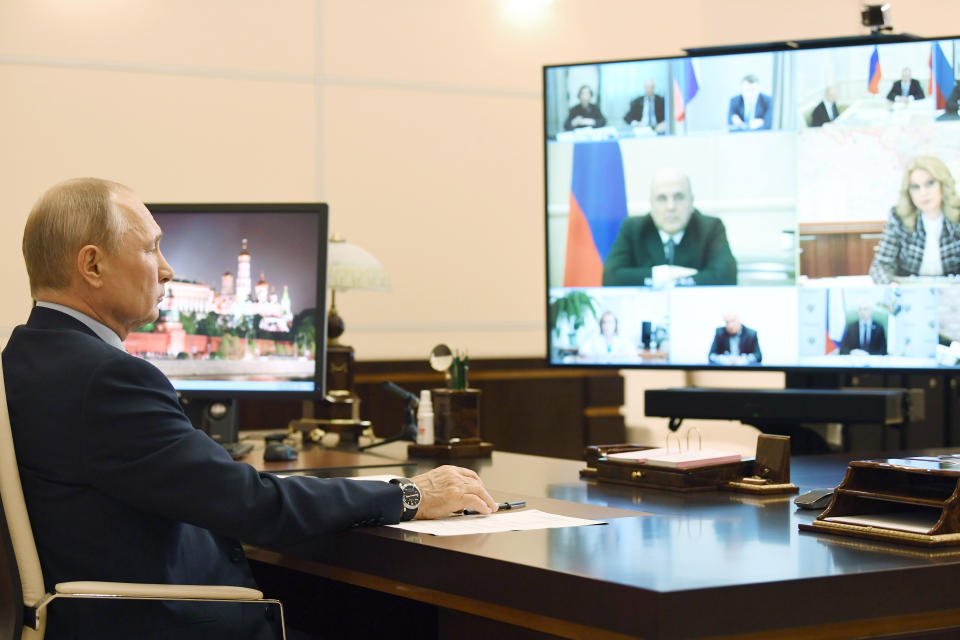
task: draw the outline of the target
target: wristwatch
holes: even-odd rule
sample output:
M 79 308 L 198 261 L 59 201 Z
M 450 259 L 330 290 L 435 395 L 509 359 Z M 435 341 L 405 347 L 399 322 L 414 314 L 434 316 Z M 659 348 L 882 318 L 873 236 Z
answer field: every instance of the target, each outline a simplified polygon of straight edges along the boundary
M 420 491 L 412 481 L 406 478 L 394 478 L 389 481 L 399 486 L 402 491 L 402 501 L 403 509 L 400 520 L 402 522 L 411 520 L 415 517 L 421 502 L 421 495 Z

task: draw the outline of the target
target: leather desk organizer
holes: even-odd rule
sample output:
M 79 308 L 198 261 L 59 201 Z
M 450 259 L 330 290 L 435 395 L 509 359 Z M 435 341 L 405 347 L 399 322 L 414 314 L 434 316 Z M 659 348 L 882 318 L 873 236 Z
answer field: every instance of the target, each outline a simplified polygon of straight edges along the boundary
M 789 457 L 790 445 L 788 436 L 759 435 L 756 458 L 689 469 L 678 469 L 651 465 L 634 461 L 608 458 L 608 454 L 651 449 L 655 447 L 631 444 L 601 445 L 588 446 L 585 450 L 586 467 L 579 472 L 581 478 L 648 488 L 685 492 L 723 490 L 756 494 L 771 494 L 798 493 L 798 487 L 790 482 Z
M 932 456 L 909 458 L 854 461 L 850 463 L 843 481 L 835 490 L 831 503 L 812 524 L 798 524 L 800 530 L 931 547 L 960 545 L 960 458 L 951 456 Z

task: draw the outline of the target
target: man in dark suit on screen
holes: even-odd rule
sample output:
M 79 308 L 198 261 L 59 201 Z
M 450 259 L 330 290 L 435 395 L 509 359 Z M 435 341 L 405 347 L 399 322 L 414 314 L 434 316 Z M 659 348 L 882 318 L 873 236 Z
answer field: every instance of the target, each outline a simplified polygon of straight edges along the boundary
M 840 347 L 840 355 L 855 353 L 866 353 L 872 355 L 887 355 L 887 347 L 884 329 L 881 325 L 872 319 L 872 306 L 868 304 L 862 304 L 858 310 L 858 319 L 850 323 L 846 326 Z
M 720 219 L 702 214 L 694 208 L 690 180 L 682 170 L 674 168 L 664 168 L 655 175 L 651 184 L 651 209 L 648 215 L 627 217 L 622 223 L 604 265 L 602 283 L 606 286 L 732 285 L 737 281 L 737 265 L 726 238 L 724 225 Z
M 747 74 L 741 82 L 741 92 L 730 100 L 727 119 L 730 131 L 739 131 L 767 130 L 772 128 L 773 110 L 773 100 L 771 96 L 761 93 L 759 78 L 753 74 Z
M 715 336 L 708 357 L 709 361 L 715 364 L 734 365 L 759 364 L 762 360 L 762 355 L 756 331 L 742 324 L 739 314 L 731 311 L 723 315 L 724 326 L 716 329 Z
M 906 102 L 924 99 L 925 95 L 920 84 L 917 80 L 912 78 L 912 73 L 910 68 L 903 68 L 902 73 L 901 80 L 894 82 L 886 97 L 889 102 Z
M 648 79 L 645 84 L 645 91 L 643 95 L 631 101 L 629 111 L 624 117 L 625 122 L 634 127 L 646 126 L 659 134 L 666 132 L 665 111 L 664 97 L 655 93 L 655 84 L 652 79 Z
M 825 91 L 823 100 L 814 108 L 811 117 L 811 127 L 820 127 L 827 123 L 832 122 L 839 116 L 839 111 L 836 102 L 836 89 L 832 86 L 828 86 Z
M 402 519 L 438 517 L 466 507 L 488 513 L 497 508 L 473 471 L 446 466 L 397 484 L 307 477 L 280 478 L 234 461 L 225 449 L 190 424 L 168 379 L 154 365 L 125 353 L 122 342 L 131 331 L 154 320 L 173 270 L 160 251 L 161 230 L 141 201 L 125 186 L 97 179 L 77 179 L 54 186 L 33 207 L 24 230 L 23 251 L 35 305 L 26 324 L 15 329 L 1 357 L 9 412 L 25 498 L 47 589 L 68 580 L 256 586 L 240 542 L 272 547 L 321 542 L 322 536 L 354 526 L 396 523 Z M 58 600 L 49 610 L 46 640 L 89 638 L 260 639 L 267 633 L 262 607 L 202 603 L 84 602 Z

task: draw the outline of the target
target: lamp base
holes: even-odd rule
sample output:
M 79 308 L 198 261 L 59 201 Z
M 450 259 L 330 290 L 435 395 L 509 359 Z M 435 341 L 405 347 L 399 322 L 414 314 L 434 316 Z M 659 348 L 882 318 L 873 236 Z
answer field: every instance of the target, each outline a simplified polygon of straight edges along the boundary
M 326 351 L 326 390 L 327 396 L 333 398 L 354 397 L 354 351 L 351 346 L 339 344 L 328 344 Z

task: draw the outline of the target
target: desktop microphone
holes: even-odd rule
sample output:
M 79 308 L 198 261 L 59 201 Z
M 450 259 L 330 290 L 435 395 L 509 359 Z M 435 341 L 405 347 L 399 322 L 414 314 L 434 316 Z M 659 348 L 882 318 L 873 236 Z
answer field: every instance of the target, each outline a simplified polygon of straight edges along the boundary
M 416 442 L 417 438 L 417 431 L 416 410 L 419 406 L 419 398 L 414 394 L 389 381 L 384 381 L 381 386 L 407 402 L 404 411 L 404 422 L 401 427 L 399 433 L 382 441 L 374 443 L 369 445 L 358 447 L 359 452 L 381 445 L 400 440 L 407 440 L 411 442 Z
M 405 400 L 409 403 L 412 404 L 414 409 L 419 408 L 419 400 L 418 396 L 389 381 L 382 382 L 383 387 L 397 396 Z

